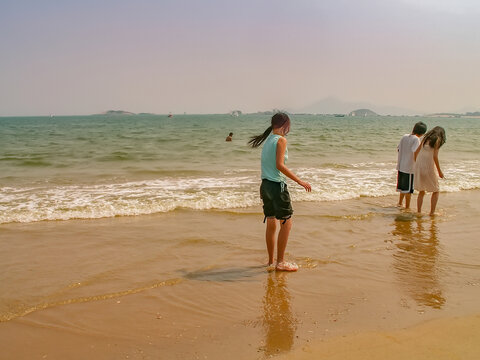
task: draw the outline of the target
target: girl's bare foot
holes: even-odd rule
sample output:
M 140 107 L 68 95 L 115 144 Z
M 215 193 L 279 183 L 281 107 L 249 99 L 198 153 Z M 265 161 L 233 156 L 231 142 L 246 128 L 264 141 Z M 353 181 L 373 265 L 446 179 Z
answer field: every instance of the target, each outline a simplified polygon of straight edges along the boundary
M 277 271 L 297 271 L 298 269 L 299 268 L 297 264 L 284 261 L 277 263 L 276 268 Z

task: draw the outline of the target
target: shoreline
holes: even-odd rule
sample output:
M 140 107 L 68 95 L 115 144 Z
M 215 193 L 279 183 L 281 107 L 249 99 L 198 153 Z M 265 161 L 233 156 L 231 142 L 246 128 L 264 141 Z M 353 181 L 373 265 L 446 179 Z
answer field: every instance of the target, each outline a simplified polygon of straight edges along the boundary
M 36 224 L 54 223 L 73 222 L 106 221 L 124 219 L 145 219 L 165 216 L 170 214 L 190 212 L 195 213 L 215 213 L 219 214 L 223 213 L 240 214 L 258 214 L 262 215 L 261 203 L 254 205 L 229 208 L 206 208 L 196 209 L 188 207 L 178 207 L 171 210 L 147 213 L 116 215 L 97 217 L 78 217 L 66 218 L 44 219 L 28 221 L 13 221 L 0 223 L 0 227 L 17 226 L 28 226 Z M 294 205 L 298 206 L 303 210 L 305 208 L 311 209 L 318 208 L 325 208 L 331 206 L 335 208 L 342 208 L 341 203 L 349 204 L 364 200 L 375 202 L 384 207 L 392 206 L 403 212 L 406 209 L 397 207 L 394 204 L 398 203 L 398 193 L 395 194 L 372 196 L 367 196 L 361 195 L 355 198 L 351 198 L 332 200 L 293 200 Z M 416 198 L 419 192 L 413 193 L 410 209 L 406 211 L 419 216 L 428 216 L 430 193 L 426 194 L 421 214 L 416 213 Z M 455 194 L 459 194 L 480 192 L 480 188 L 473 188 L 464 190 L 451 192 L 445 191 L 440 191 L 440 197 L 449 196 L 455 196 Z M 436 215 L 442 215 L 441 202 L 437 209 Z
M 260 207 L 208 211 L 180 210 L 175 212 L 131 217 L 7 224 L 0 225 L 0 248 L 5 257 L 1 267 L 0 293 L 9 295 L 0 300 L 0 314 L 17 313 L 11 320 L 0 322 L 0 342 L 6 358 L 27 359 L 34 357 L 81 359 L 89 356 L 98 359 L 119 359 L 196 358 L 223 359 L 226 353 L 234 353 L 233 359 L 261 359 L 279 355 L 300 360 L 304 349 L 315 352 L 330 351 L 341 354 L 347 343 L 374 348 L 371 344 L 396 352 L 388 342 L 392 335 L 407 344 L 426 331 L 424 325 L 435 331 L 437 322 L 451 324 L 452 334 L 459 328 L 456 318 L 462 318 L 478 334 L 480 309 L 477 302 L 480 291 L 477 237 L 480 227 L 476 219 L 480 213 L 480 190 L 440 194 L 437 217 L 421 216 L 396 208 L 397 196 L 363 198 L 327 203 L 294 202 L 295 222 L 286 255 L 301 266 L 298 273 L 269 273 L 261 266 L 266 256 L 263 239 L 264 229 Z M 22 309 L 34 309 L 22 316 Z M 459 338 L 454 344 L 464 344 Z

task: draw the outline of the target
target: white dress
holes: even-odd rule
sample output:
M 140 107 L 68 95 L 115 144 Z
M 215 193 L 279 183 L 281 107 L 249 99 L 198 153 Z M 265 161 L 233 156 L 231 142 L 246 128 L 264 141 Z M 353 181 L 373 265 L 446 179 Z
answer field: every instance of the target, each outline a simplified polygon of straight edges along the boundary
M 434 159 L 433 160 L 434 149 L 427 144 L 424 145 L 419 152 L 415 163 L 414 182 L 414 189 L 418 191 L 439 192 L 439 187 L 437 173 L 436 174 Z

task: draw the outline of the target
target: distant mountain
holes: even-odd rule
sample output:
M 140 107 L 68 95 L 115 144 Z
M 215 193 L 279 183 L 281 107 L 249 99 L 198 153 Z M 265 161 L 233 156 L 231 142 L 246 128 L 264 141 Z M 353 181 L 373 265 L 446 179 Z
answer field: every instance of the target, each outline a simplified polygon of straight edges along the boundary
M 258 111 L 255 113 L 253 114 L 262 115 L 272 115 L 281 112 L 287 114 L 291 114 L 292 112 L 286 110 L 278 109 L 274 108 L 273 110 L 262 111 Z
M 466 106 L 464 107 L 459 109 L 455 109 L 452 111 L 448 111 L 451 113 L 463 114 L 464 113 L 470 113 L 479 112 L 479 107 Z
M 109 110 L 100 114 L 98 115 L 135 115 L 135 113 L 125 111 L 121 110 Z
M 360 109 L 352 111 L 347 115 L 350 116 L 357 116 L 361 117 L 372 116 L 378 116 L 378 114 L 368 109 Z
M 391 106 L 379 106 L 366 102 L 348 102 L 332 97 L 327 97 L 310 105 L 294 110 L 291 112 L 300 113 L 332 114 L 347 114 L 356 109 L 371 109 L 378 114 L 385 115 L 417 115 L 422 114 L 422 112 L 404 108 Z
M 424 116 L 431 117 L 441 117 L 458 118 L 462 117 L 469 118 L 480 118 L 480 111 L 474 111 L 476 112 L 456 113 L 446 113 L 448 112 L 436 113 L 427 114 Z

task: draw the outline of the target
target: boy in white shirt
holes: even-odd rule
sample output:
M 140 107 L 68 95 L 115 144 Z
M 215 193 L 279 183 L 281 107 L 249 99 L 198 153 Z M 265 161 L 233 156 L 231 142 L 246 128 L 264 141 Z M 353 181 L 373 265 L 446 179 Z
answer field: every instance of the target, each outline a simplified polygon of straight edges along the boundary
M 414 191 L 413 186 L 414 166 L 415 162 L 414 158 L 414 154 L 420 144 L 420 137 L 426 133 L 427 127 L 423 122 L 417 122 L 415 125 L 411 134 L 406 134 L 402 137 L 398 146 L 398 155 L 397 168 L 398 172 L 397 179 L 397 192 L 400 192 L 399 201 L 398 206 L 402 206 L 403 200 L 405 197 L 405 208 L 409 210 L 411 198 L 411 195 Z

